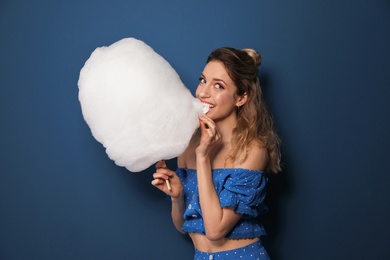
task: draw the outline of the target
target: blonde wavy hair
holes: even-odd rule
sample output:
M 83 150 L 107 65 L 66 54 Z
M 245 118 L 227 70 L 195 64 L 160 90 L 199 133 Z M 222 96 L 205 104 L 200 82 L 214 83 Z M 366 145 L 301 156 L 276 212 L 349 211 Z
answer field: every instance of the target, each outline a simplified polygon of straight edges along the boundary
M 252 145 L 259 142 L 253 142 L 258 139 L 267 152 L 268 160 L 267 170 L 276 173 L 281 171 L 281 158 L 280 147 L 281 141 L 274 128 L 273 119 L 265 102 L 258 75 L 258 69 L 261 63 L 261 57 L 259 53 L 252 49 L 246 49 L 240 50 L 227 47 L 214 50 L 209 56 L 206 62 L 215 61 L 219 61 L 223 63 L 229 75 L 234 82 L 237 88 L 236 96 L 247 95 L 247 102 L 242 106 L 237 108 L 237 124 L 233 130 L 232 143 L 232 150 L 227 158 L 233 161 L 243 162 L 250 151 Z

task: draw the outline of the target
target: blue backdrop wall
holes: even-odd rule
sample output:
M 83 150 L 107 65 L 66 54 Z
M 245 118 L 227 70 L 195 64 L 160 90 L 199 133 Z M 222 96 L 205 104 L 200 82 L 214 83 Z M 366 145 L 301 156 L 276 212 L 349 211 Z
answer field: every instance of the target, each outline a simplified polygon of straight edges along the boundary
M 170 219 L 170 206 L 163 195 L 150 185 L 152 168 L 140 173 L 131 173 L 110 161 L 103 148 L 92 136 L 81 114 L 77 84 L 80 69 L 96 47 L 107 45 L 126 37 L 135 37 L 144 41 L 171 63 L 187 86 L 194 91 L 206 57 L 212 49 L 223 46 L 255 48 L 263 55 L 263 63 L 260 72 L 267 98 L 283 141 L 284 172 L 270 178 L 267 202 L 271 212 L 263 219 L 269 235 L 263 239 L 273 259 L 387 259 L 390 210 L 390 172 L 387 164 L 390 141 L 390 62 L 390 2 L 385 0 L 276 1 L 258 0 L 232 1 L 189 1 L 169 0 L 163 1 L 85 0 L 53 1 L 1 0 L 0 5 L 0 141 L 0 259 L 192 259 L 192 245 L 188 238 L 175 231 Z M 174 169 L 175 159 L 168 162 Z

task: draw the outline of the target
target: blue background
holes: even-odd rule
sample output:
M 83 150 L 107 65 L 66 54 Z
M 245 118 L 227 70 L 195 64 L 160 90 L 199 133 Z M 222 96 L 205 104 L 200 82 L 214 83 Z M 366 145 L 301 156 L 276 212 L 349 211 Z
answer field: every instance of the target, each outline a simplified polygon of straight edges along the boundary
M 144 41 L 171 63 L 187 86 L 194 91 L 209 51 L 222 46 L 255 48 L 262 54 L 263 62 L 260 72 L 267 99 L 283 141 L 284 172 L 271 177 L 267 201 L 271 212 L 263 219 L 269 234 L 264 240 L 271 257 L 277 259 L 386 259 L 389 252 L 390 185 L 389 157 L 390 133 L 390 2 L 386 0 L 272 1 L 260 0 L 230 1 L 190 1 L 168 0 L 164 1 L 94 0 L 51 1 L 1 0 L 0 5 L 0 213 L 0 259 L 192 259 L 193 251 L 190 240 L 176 231 L 170 221 L 170 206 L 163 195 L 150 185 L 152 168 L 140 173 L 131 173 L 110 161 L 101 145 L 92 136 L 81 114 L 77 84 L 80 69 L 96 47 L 107 45 L 126 37 L 135 37 Z M 174 169 L 175 159 L 168 162 Z

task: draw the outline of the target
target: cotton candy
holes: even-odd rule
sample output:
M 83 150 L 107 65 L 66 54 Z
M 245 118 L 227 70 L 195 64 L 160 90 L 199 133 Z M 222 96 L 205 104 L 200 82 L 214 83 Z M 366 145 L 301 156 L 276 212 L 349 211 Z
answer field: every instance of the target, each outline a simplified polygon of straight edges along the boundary
M 107 47 L 102 47 L 95 49 L 81 70 L 78 83 L 79 91 L 79 98 L 84 118 L 90 128 L 94 138 L 104 146 L 109 157 L 119 166 L 125 167 L 132 172 L 138 172 L 144 170 L 162 159 L 171 159 L 181 154 L 188 145 L 193 134 L 199 126 L 198 116 L 202 111 L 202 103 L 192 95 L 182 82 L 176 72 L 165 59 L 156 53 L 153 49 L 143 42 L 134 38 L 125 38 Z

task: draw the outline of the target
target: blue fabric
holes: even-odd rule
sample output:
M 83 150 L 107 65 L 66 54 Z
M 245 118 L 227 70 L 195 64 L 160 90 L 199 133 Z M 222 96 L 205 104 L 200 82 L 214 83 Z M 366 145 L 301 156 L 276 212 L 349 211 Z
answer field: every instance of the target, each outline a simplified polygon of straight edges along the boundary
M 218 252 L 210 253 L 202 252 L 196 249 L 195 250 L 194 260 L 212 260 L 216 259 L 225 260 L 232 260 L 239 259 L 241 260 L 246 259 L 265 260 L 269 260 L 270 258 L 268 254 L 262 244 L 260 240 L 247 246 L 242 247 L 237 249 Z
M 213 181 L 215 188 L 220 200 L 221 207 L 232 207 L 234 211 L 243 215 L 238 222 L 226 236 L 228 238 L 248 238 L 259 237 L 266 234 L 265 230 L 258 220 L 258 216 L 267 211 L 267 207 L 263 203 L 266 191 L 267 178 L 264 172 L 239 168 L 227 168 L 223 169 L 216 169 L 212 170 Z M 182 182 L 184 190 L 184 197 L 186 205 L 186 209 L 184 216 L 185 221 L 182 227 L 183 232 L 205 234 L 205 230 L 199 200 L 198 185 L 197 183 L 196 170 L 190 169 L 178 168 L 176 172 Z

